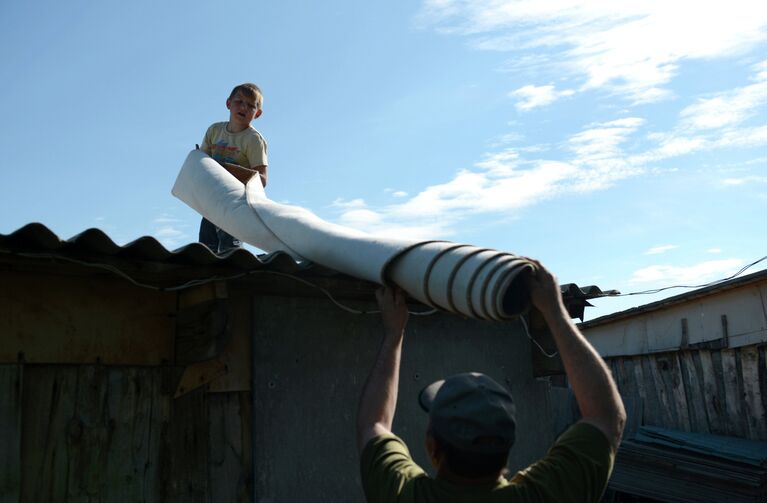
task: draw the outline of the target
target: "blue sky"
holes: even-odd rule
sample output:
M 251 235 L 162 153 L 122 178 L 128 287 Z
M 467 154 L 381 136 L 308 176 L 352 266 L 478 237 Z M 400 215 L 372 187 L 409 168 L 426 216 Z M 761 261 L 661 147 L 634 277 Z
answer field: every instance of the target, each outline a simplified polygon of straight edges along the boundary
M 767 197 L 767 4 L 756 0 L 723 2 L 521 1 L 321 2 L 60 2 L 56 1 L 0 2 L 0 52 L 6 64 L 0 87 L 0 142 L 6 155 L 0 173 L 0 233 L 9 233 L 29 222 L 42 222 L 64 239 L 95 226 L 121 244 L 151 234 L 171 250 L 196 240 L 200 216 L 169 194 L 182 161 L 210 123 L 228 118 L 224 102 L 234 84 L 253 80 L 265 91 L 264 115 L 253 123 L 269 141 L 270 181 L 267 193 L 274 200 L 307 207 L 325 219 L 375 233 L 458 241 L 540 258 L 564 281 L 627 292 L 720 279 L 767 254 L 764 219 Z M 586 313 L 587 319 L 662 298 L 658 295 L 601 299 Z

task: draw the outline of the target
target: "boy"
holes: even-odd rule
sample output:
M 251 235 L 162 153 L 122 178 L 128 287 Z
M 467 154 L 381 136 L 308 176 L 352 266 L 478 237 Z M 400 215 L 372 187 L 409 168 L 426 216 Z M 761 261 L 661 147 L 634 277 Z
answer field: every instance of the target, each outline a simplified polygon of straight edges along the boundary
M 250 123 L 261 115 L 263 99 L 260 89 L 253 83 L 244 83 L 235 87 L 226 101 L 226 106 L 230 113 L 229 121 L 215 123 L 208 128 L 203 140 L 201 149 L 222 165 L 226 170 L 245 185 L 253 175 L 258 175 L 263 186 L 267 184 L 267 143 L 261 135 Z M 216 253 L 222 253 L 241 246 L 241 241 L 203 218 L 200 226 L 199 241 Z

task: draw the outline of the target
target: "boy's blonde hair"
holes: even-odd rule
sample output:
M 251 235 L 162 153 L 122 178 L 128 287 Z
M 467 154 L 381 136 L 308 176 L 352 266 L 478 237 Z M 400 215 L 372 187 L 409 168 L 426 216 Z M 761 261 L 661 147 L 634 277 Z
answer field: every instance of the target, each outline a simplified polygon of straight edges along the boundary
M 245 96 L 255 101 L 257 109 L 261 111 L 263 104 L 263 96 L 261 91 L 259 87 L 252 83 L 244 83 L 234 87 L 228 99 L 231 100 L 239 92 Z

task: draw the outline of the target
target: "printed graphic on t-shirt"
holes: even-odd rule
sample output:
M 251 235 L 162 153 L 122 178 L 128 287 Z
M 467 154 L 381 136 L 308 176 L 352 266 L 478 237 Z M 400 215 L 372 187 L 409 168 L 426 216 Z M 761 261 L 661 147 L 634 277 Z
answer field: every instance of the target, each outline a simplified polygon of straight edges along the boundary
M 240 155 L 240 149 L 235 146 L 229 146 L 228 141 L 220 140 L 211 146 L 210 156 L 220 162 L 234 163 L 238 164 L 238 158 Z

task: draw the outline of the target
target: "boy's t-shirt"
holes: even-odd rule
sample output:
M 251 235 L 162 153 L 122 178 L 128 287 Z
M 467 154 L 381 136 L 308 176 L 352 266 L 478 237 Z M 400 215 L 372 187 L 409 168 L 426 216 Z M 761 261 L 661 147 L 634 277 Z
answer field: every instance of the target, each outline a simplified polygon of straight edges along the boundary
M 205 133 L 201 149 L 217 161 L 232 163 L 248 168 L 268 165 L 267 150 L 267 142 L 257 130 L 251 126 L 244 130 L 237 133 L 229 133 L 226 128 L 228 122 L 219 122 L 211 125 Z

